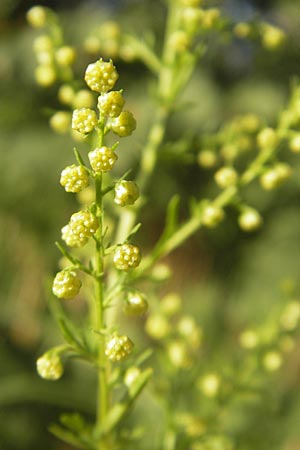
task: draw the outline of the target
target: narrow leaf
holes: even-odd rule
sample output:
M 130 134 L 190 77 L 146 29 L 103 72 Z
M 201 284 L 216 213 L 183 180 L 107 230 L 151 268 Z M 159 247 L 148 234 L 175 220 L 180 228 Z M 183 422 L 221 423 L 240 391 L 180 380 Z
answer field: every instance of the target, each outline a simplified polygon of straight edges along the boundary
M 152 375 L 153 371 L 150 367 L 142 372 L 139 376 L 130 387 L 124 396 L 121 402 L 117 403 L 110 411 L 107 416 L 102 426 L 101 431 L 104 434 L 106 434 L 116 427 L 126 414 L 129 409 L 135 400 L 141 392 L 145 386 Z

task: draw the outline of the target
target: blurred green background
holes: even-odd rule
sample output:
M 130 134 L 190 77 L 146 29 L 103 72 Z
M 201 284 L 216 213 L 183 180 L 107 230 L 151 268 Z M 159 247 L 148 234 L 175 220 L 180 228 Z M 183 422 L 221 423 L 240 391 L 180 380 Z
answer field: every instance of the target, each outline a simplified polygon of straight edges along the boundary
M 0 176 L 0 266 L 1 303 L 0 328 L 0 450 L 68 449 L 48 434 L 47 425 L 56 418 L 60 411 L 77 409 L 92 415 L 95 383 L 93 375 L 87 367 L 77 364 L 68 368 L 64 379 L 54 384 L 39 379 L 35 372 L 35 358 L 53 343 L 60 342 L 59 334 L 47 308 L 50 278 L 57 268 L 58 252 L 53 244 L 75 206 L 75 201 L 58 185 L 61 168 L 72 162 L 72 139 L 55 135 L 48 126 L 48 109 L 59 109 L 56 97 L 57 86 L 47 90 L 36 86 L 33 75 L 35 64 L 31 43 L 38 32 L 29 28 L 25 20 L 25 12 L 35 2 L 16 0 L 0 0 L 0 144 L 1 153 Z M 292 179 L 277 191 L 262 194 L 261 189 L 252 188 L 247 194 L 250 202 L 260 210 L 264 218 L 264 228 L 253 235 L 247 236 L 238 230 L 235 215 L 229 211 L 225 225 L 214 231 L 201 231 L 167 259 L 173 271 L 173 277 L 163 291 L 176 290 L 183 296 L 186 312 L 192 313 L 207 332 L 211 358 L 215 359 L 229 347 L 229 354 L 236 344 L 234 338 L 244 326 L 261 323 L 282 299 L 279 293 L 282 280 L 294 280 L 299 297 L 300 211 L 300 160 L 286 151 L 284 157 L 295 167 Z M 224 0 L 221 7 L 236 20 L 248 20 L 258 15 L 282 27 L 288 35 L 288 42 L 283 50 L 272 54 L 241 41 L 218 45 L 214 42 L 184 93 L 184 100 L 193 100 L 197 91 L 198 102 L 173 117 L 167 133 L 171 141 L 177 139 L 183 130 L 212 131 L 235 114 L 250 112 L 259 114 L 271 125 L 276 123 L 277 114 L 287 101 L 291 78 L 300 74 L 300 2 L 296 0 L 242 1 Z M 300 450 L 300 362 L 299 343 L 273 387 L 278 390 L 280 400 L 277 406 L 263 404 L 247 423 L 248 411 L 237 410 L 235 425 L 241 435 L 242 449 L 273 450 Z M 129 31 L 139 32 L 149 28 L 158 34 L 158 48 L 165 8 L 159 0 L 81 1 L 54 1 L 41 3 L 53 7 L 60 14 L 68 43 L 77 45 L 94 27 L 108 19 L 116 20 Z M 215 189 L 207 173 L 194 165 L 162 158 L 149 193 L 149 206 L 143 213 L 143 228 L 139 237 L 144 251 L 153 244 L 163 225 L 162 219 L 167 201 L 176 192 L 186 198 L 212 195 Z M 154 102 L 145 96 L 145 87 L 151 92 L 151 77 L 141 64 L 116 61 L 129 107 L 137 117 L 138 127 L 136 134 L 124 143 L 123 166 L 135 165 L 153 115 Z M 85 66 L 91 57 L 83 54 L 76 68 L 81 78 Z M 239 415 L 245 415 L 246 426 L 238 422 Z M 145 444 L 144 449 L 155 450 Z

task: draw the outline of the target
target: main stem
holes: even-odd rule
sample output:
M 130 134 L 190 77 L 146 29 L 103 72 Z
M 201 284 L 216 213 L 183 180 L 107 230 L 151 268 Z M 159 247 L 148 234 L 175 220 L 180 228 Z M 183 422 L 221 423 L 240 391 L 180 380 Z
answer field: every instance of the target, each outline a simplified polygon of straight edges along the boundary
M 95 310 L 96 314 L 95 321 L 96 329 L 99 333 L 99 344 L 98 363 L 99 367 L 98 380 L 97 406 L 96 431 L 100 433 L 102 424 L 107 414 L 109 407 L 108 374 L 107 360 L 105 354 L 105 336 L 103 332 L 105 328 L 104 305 L 104 287 L 103 283 L 104 263 L 103 232 L 103 204 L 102 181 L 102 173 L 96 175 L 95 182 L 96 206 L 96 214 L 99 224 L 99 225 L 96 235 L 96 259 L 95 264 L 96 268 L 95 289 Z M 98 129 L 98 143 L 100 147 L 103 145 L 104 135 L 104 121 L 100 119 Z M 103 447 L 104 442 L 102 441 L 99 448 L 103 449 L 107 447 Z
M 102 195 L 101 191 L 102 185 L 102 178 L 100 174 L 95 181 L 97 213 L 97 217 L 99 221 L 99 226 L 97 234 L 96 251 L 96 267 L 97 277 L 95 282 L 96 284 L 96 330 L 100 333 L 99 358 L 98 394 L 97 405 L 97 424 L 96 422 L 97 429 L 99 429 L 103 420 L 107 413 L 108 409 L 108 399 L 106 358 L 105 355 L 105 337 L 103 334 L 103 330 L 105 326 L 103 303 L 104 302 L 103 291 L 103 272 L 104 268 L 103 257 L 102 232 Z

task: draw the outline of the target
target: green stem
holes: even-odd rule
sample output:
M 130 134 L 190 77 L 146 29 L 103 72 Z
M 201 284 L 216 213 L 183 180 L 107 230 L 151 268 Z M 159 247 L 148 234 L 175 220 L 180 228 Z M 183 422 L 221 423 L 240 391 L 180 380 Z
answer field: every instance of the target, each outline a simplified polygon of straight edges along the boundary
M 99 334 L 99 349 L 98 358 L 99 366 L 98 383 L 97 406 L 96 428 L 96 432 L 100 434 L 101 427 L 107 415 L 109 408 L 108 368 L 107 361 L 105 354 L 105 337 L 102 332 L 105 327 L 104 306 L 104 287 L 103 283 L 104 263 L 103 230 L 103 204 L 102 181 L 102 174 L 100 174 L 95 177 L 95 182 L 96 204 L 97 208 L 96 215 L 99 222 L 99 227 L 97 231 L 95 243 L 96 247 L 96 272 L 98 276 L 95 280 L 95 327 Z M 100 119 L 98 130 L 98 142 L 99 146 L 103 146 L 104 128 L 104 121 Z M 106 448 L 106 444 L 102 441 L 98 450 Z
M 101 332 L 105 326 L 103 302 L 104 304 L 103 285 L 103 279 L 101 275 L 95 280 L 96 286 L 96 330 L 100 331 L 99 354 L 99 373 L 98 382 L 99 384 L 98 389 L 97 412 L 97 419 L 96 428 L 99 429 L 108 411 L 108 398 L 107 375 L 105 352 L 105 342 L 103 334 Z M 99 227 L 97 232 L 98 236 L 96 244 L 96 270 L 99 274 L 103 273 L 104 268 L 103 259 L 102 230 L 102 195 L 101 191 L 102 183 L 102 178 L 101 175 L 95 179 L 97 214 L 99 222 Z
M 162 59 L 162 63 L 158 74 L 158 97 L 161 105 L 157 108 L 156 115 L 148 136 L 146 144 L 141 156 L 141 161 L 136 181 L 142 193 L 146 191 L 148 185 L 156 165 L 158 151 L 163 141 L 167 122 L 171 111 L 171 100 L 175 102 L 175 99 L 170 99 L 171 86 L 173 79 L 173 66 L 175 55 L 174 50 L 169 45 L 169 37 L 176 28 L 177 24 L 177 17 L 178 13 L 176 8 L 171 4 L 169 7 Z M 123 242 L 126 238 L 134 224 L 139 211 L 138 207 L 130 209 L 124 210 L 121 215 L 118 230 L 116 236 L 117 242 Z
M 156 55 L 152 50 L 147 43 L 137 37 L 130 35 L 123 35 L 124 42 L 128 44 L 135 52 L 137 57 L 155 74 L 159 73 L 160 69 L 161 69 L 161 65 L 160 61 Z

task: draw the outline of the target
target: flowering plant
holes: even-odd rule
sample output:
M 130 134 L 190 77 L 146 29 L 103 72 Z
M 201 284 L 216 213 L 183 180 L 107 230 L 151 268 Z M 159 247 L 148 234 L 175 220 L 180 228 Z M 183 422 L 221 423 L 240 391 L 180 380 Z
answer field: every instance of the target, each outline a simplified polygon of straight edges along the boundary
M 167 142 L 167 127 L 174 113 L 185 114 L 179 99 L 197 68 L 199 62 L 210 49 L 211 37 L 221 40 L 225 37 L 257 40 L 266 50 L 275 51 L 284 45 L 286 37 L 282 30 L 265 22 L 234 23 L 218 9 L 196 0 L 168 0 L 163 50 L 159 54 L 147 41 L 121 31 L 116 24 L 103 24 L 102 36 L 90 35 L 85 42 L 86 49 L 96 53 L 103 42 L 103 55 L 87 66 L 84 75 L 85 87 L 77 83 L 73 66 L 78 51 L 65 44 L 57 16 L 52 11 L 40 6 L 34 7 L 27 12 L 28 21 L 34 27 L 47 29 L 47 34 L 37 37 L 34 44 L 37 57 L 36 81 L 45 88 L 59 83 L 58 100 L 70 110 L 56 111 L 50 118 L 50 126 L 59 133 L 71 132 L 76 140 L 89 144 L 87 153 L 74 148 L 74 162 L 62 170 L 60 183 L 68 193 L 76 193 L 81 206 L 62 229 L 62 243 L 56 243 L 63 257 L 61 270 L 55 276 L 52 289 L 54 296 L 50 305 L 65 342 L 46 351 L 37 361 L 37 371 L 42 378 L 53 380 L 61 379 L 67 359 L 77 358 L 90 363 L 97 374 L 96 408 L 92 421 L 79 412 L 62 414 L 59 424 L 52 424 L 49 430 L 63 441 L 79 449 L 126 449 L 139 439 L 143 448 L 147 448 L 147 432 L 130 423 L 130 409 L 149 384 L 161 418 L 157 439 L 151 448 L 205 450 L 242 448 L 243 437 L 231 427 L 230 415 L 234 409 L 236 398 L 243 390 L 260 405 L 268 389 L 270 373 L 278 370 L 283 363 L 284 355 L 292 350 L 295 343 L 294 337 L 300 316 L 300 302 L 288 298 L 267 325 L 244 328 L 238 338 L 239 350 L 229 358 L 231 363 L 215 368 L 212 360 L 205 361 L 202 346 L 207 333 L 190 314 L 185 314 L 179 294 L 171 292 L 161 296 L 161 284 L 171 276 L 169 268 L 161 261 L 202 228 L 215 228 L 226 222 L 226 212 L 233 209 L 239 228 L 245 232 L 256 232 L 263 224 L 263 216 L 247 199 L 247 187 L 256 183 L 265 191 L 273 191 L 292 176 L 292 168 L 281 156 L 286 146 L 294 153 L 300 153 L 300 86 L 295 82 L 286 107 L 280 114 L 276 125 L 272 126 L 255 114 L 246 114 L 232 118 L 214 131 L 183 137 L 181 150 L 176 141 Z M 163 230 L 148 252 L 143 244 L 137 245 L 143 209 L 147 203 L 147 196 L 156 195 L 151 180 L 159 165 L 160 152 L 191 161 L 203 171 L 214 171 L 212 179 L 217 189 L 212 197 L 200 195 L 192 200 L 186 217 L 181 219 L 179 195 L 172 196 L 167 204 Z M 155 77 L 155 107 L 152 126 L 143 144 L 134 176 L 128 171 L 116 176 L 123 145 L 114 139 L 132 136 L 132 145 L 137 122 L 131 111 L 125 109 L 125 91 L 116 88 L 119 73 L 109 54 L 113 43 L 115 47 L 114 56 L 126 61 L 136 59 L 142 61 Z M 143 347 L 123 329 L 124 319 L 120 319 L 120 310 L 127 316 L 145 316 L 145 331 L 149 339 L 148 345 Z M 79 323 L 68 316 L 68 311 L 61 302 L 75 299 L 83 289 L 87 312 Z M 191 386 L 195 393 L 186 395 Z

